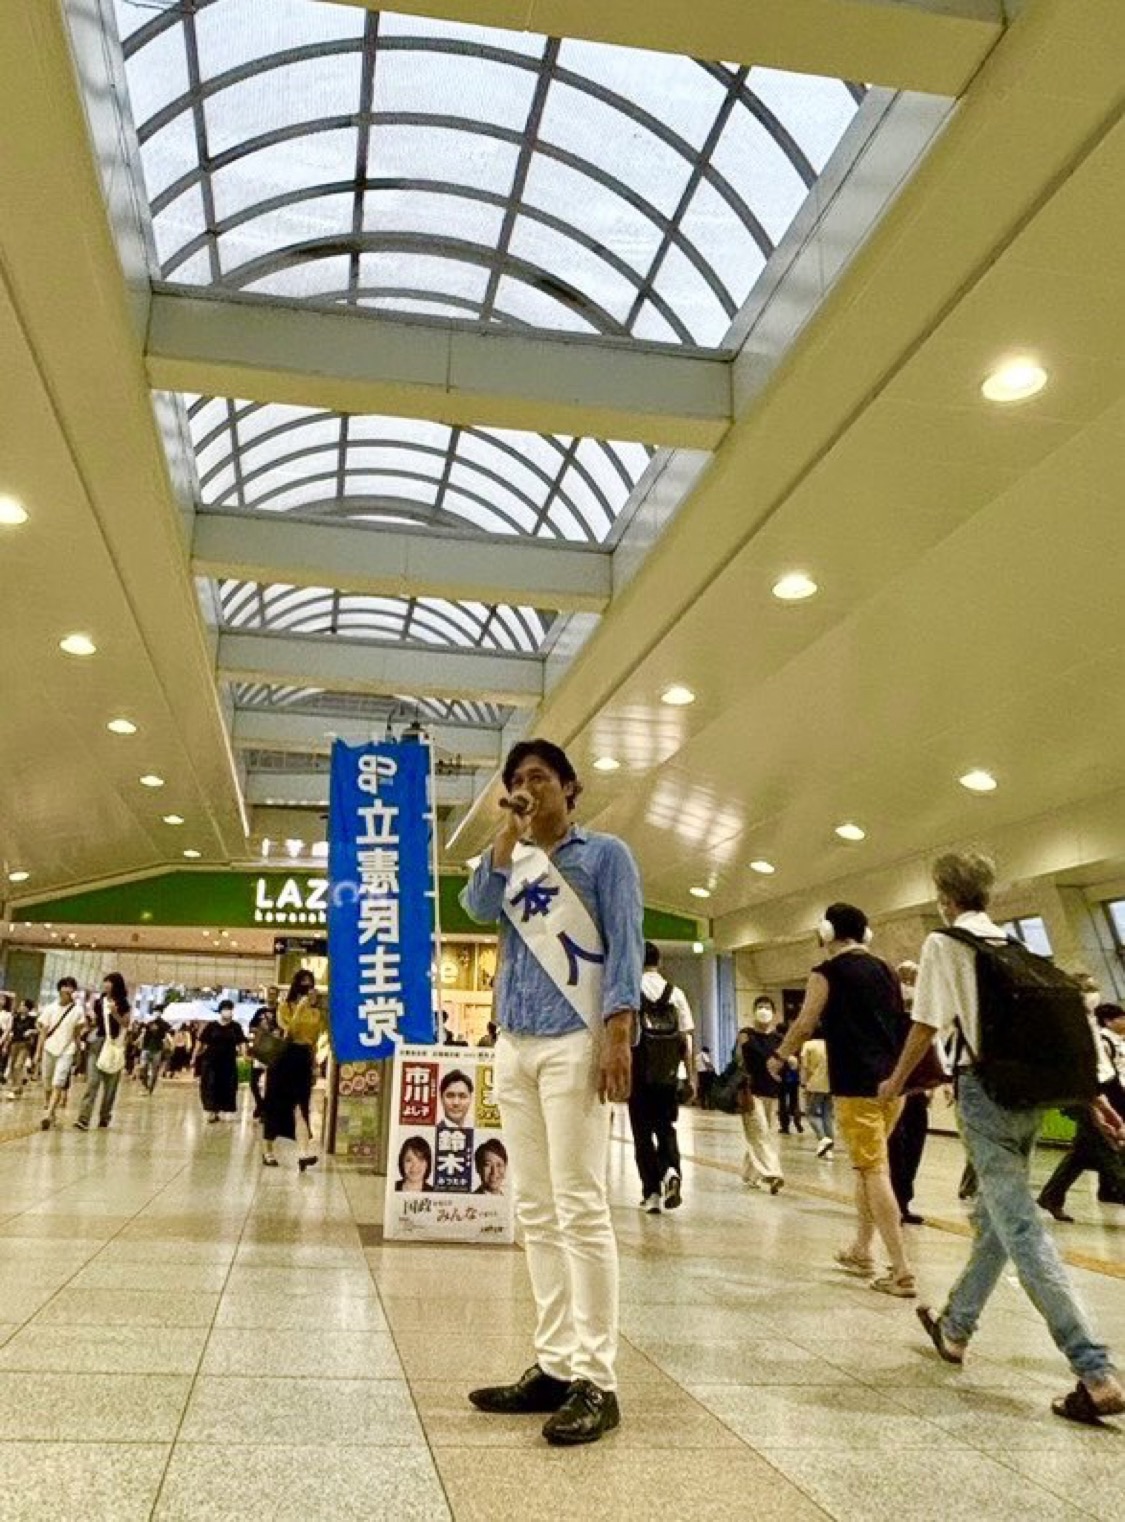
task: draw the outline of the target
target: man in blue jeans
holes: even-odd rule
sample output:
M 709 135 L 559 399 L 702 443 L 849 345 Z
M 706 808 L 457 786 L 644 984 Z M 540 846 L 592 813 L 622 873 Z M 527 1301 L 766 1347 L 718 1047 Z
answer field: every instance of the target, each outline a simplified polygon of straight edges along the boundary
M 1008 1109 L 992 1099 L 972 1067 L 958 1060 L 957 1084 L 959 1120 L 968 1155 L 980 1182 L 971 1255 L 940 1314 L 921 1306 L 917 1313 L 941 1358 L 960 1365 L 985 1306 L 1010 1258 L 1022 1285 L 1078 1379 L 1076 1389 L 1051 1403 L 1056 1416 L 1095 1425 L 1105 1417 L 1125 1412 L 1125 1395 L 1107 1347 L 1100 1342 L 1075 1294 L 1057 1248 L 1041 1220 L 1030 1185 L 1030 1158 L 1044 1117 L 1042 1109 Z M 884 1098 L 896 1097 L 938 1032 L 950 1036 L 957 1029 L 965 1058 L 980 1050 L 976 957 L 973 947 L 936 932 L 923 945 L 912 1012 L 913 1028 L 893 1073 L 879 1091 Z M 934 864 L 933 873 L 942 920 L 987 941 L 1005 942 L 1006 934 L 986 913 L 995 879 L 993 862 L 976 852 L 945 854 Z M 1116 1145 L 1125 1144 L 1125 1123 L 1097 1103 L 1096 1122 Z

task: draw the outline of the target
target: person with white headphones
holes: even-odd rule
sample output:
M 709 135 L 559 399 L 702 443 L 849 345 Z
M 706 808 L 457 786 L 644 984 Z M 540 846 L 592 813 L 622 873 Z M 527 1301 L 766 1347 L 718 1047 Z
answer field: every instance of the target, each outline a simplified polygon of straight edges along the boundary
M 836 1263 L 847 1272 L 870 1279 L 873 1290 L 901 1298 L 916 1297 L 915 1278 L 905 1250 L 899 1208 L 891 1185 L 887 1142 L 901 1114 L 903 1101 L 879 1099 L 879 1086 L 893 1071 L 910 1029 L 898 977 L 889 965 L 870 951 L 871 933 L 864 911 L 847 903 L 833 903 L 817 927 L 817 938 L 829 955 L 810 974 L 801 1011 L 770 1065 L 776 1074 L 819 1028 L 825 1040 L 836 1117 L 850 1156 L 856 1179 L 857 1230 L 853 1243 L 836 1254 Z M 872 1250 L 877 1233 L 891 1262 L 885 1275 L 877 1275 Z

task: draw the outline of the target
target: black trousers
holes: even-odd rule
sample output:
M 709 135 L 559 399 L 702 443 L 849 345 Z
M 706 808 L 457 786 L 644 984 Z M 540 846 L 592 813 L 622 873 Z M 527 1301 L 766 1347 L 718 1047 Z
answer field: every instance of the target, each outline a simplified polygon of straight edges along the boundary
M 629 1099 L 629 1112 L 634 1144 L 635 1158 L 644 1196 L 659 1194 L 665 1177 L 670 1173 L 681 1174 L 681 1163 L 676 1130 L 678 1107 L 676 1084 L 668 1085 L 641 1085 Z
M 1041 1191 L 1040 1199 L 1056 1208 L 1064 1205 L 1068 1191 L 1084 1171 L 1093 1170 L 1099 1174 L 1099 1196 L 1125 1199 L 1125 1153 L 1117 1150 L 1105 1138 L 1084 1111 L 1078 1118 L 1075 1138 Z
M 900 1118 L 889 1139 L 889 1158 L 892 1187 L 901 1213 L 907 1213 L 911 1205 L 916 1179 L 928 1133 L 929 1095 L 922 1093 L 908 1095 Z
M 798 1085 L 783 1083 L 778 1098 L 778 1107 L 779 1127 L 782 1132 L 788 1134 L 791 1122 L 799 1132 L 802 1128 L 802 1112 L 800 1102 L 800 1089 Z

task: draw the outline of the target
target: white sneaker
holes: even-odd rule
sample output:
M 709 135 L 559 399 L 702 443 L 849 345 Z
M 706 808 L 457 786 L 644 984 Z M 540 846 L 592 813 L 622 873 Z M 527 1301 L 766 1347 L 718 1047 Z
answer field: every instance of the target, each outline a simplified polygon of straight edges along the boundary
M 816 1154 L 818 1158 L 822 1158 L 832 1153 L 833 1149 L 833 1141 L 829 1138 L 824 1138 L 817 1144 Z
M 660 1214 L 662 1206 L 662 1201 L 660 1193 L 654 1193 L 647 1196 L 642 1200 L 641 1207 L 646 1213 L 655 1214 Z

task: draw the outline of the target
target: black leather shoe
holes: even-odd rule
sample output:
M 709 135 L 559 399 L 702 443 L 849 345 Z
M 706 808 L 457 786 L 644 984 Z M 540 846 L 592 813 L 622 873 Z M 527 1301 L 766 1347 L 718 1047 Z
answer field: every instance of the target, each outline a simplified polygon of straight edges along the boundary
M 1075 1218 L 1067 1213 L 1061 1204 L 1041 1194 L 1037 1200 L 1038 1205 L 1054 1218 L 1058 1222 L 1070 1224 L 1074 1224 Z
M 549 1376 L 534 1364 L 514 1384 L 477 1389 L 469 1393 L 469 1400 L 479 1410 L 494 1414 L 540 1414 L 557 1412 L 564 1404 L 572 1387 L 569 1383 Z
M 564 1404 L 543 1426 L 543 1435 L 549 1444 L 557 1446 L 570 1446 L 595 1442 L 620 1424 L 620 1407 L 615 1393 L 602 1390 L 587 1380 L 577 1380 L 570 1387 Z
M 901 1224 L 906 1225 L 925 1225 L 925 1218 L 918 1214 L 909 1210 L 903 1212 L 901 1216 Z

